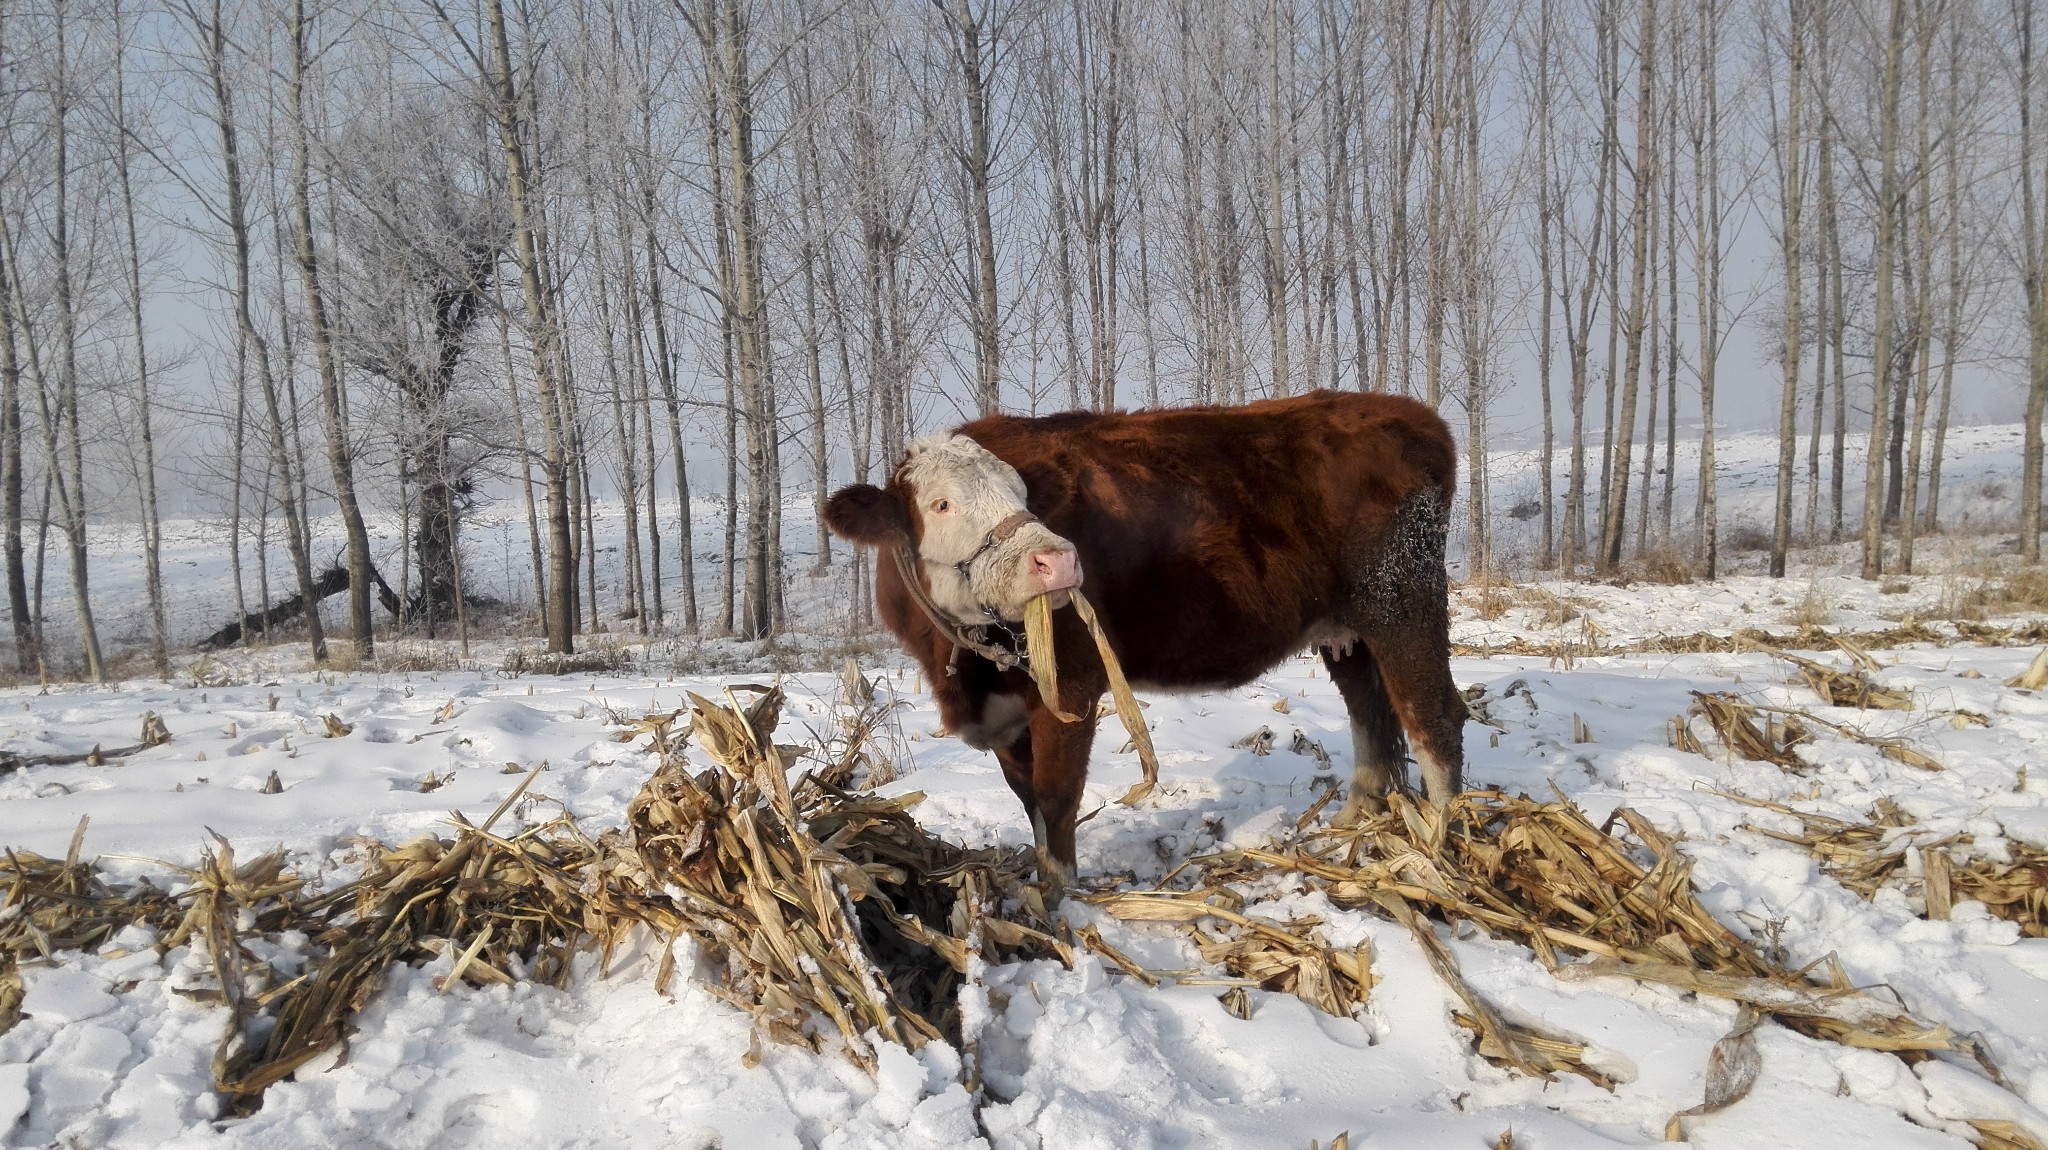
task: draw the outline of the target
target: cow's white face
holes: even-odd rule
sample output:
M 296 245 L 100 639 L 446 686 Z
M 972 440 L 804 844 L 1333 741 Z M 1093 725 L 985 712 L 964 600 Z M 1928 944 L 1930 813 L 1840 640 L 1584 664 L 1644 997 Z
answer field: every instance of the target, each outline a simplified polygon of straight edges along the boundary
M 1065 605 L 1068 590 L 1081 585 L 1081 575 L 1074 545 L 1035 520 L 1018 523 L 1015 518 L 1026 511 L 1026 487 L 1015 469 L 966 436 L 942 433 L 913 443 L 898 476 L 907 497 L 913 499 L 924 529 L 917 546 L 934 601 L 955 618 L 971 623 L 986 618 L 984 607 L 1010 621 L 1022 620 L 1027 600 L 1050 592 L 1055 606 Z
M 948 433 L 928 437 L 912 445 L 888 492 L 860 485 L 837 491 L 827 506 L 827 524 L 845 538 L 875 546 L 890 546 L 909 539 L 911 522 L 922 524 L 914 545 L 933 601 L 951 617 L 968 624 L 987 621 L 991 612 L 1005 621 L 1021 621 L 1027 601 L 1049 593 L 1053 606 L 1062 606 L 1083 580 L 1074 545 L 1026 514 L 1026 487 L 1015 469 L 966 436 Z

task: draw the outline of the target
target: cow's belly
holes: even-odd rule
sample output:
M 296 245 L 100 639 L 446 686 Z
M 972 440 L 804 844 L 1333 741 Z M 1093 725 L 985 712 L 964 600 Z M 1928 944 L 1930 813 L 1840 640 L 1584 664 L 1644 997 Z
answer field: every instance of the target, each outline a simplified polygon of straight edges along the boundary
M 1165 692 L 1196 692 L 1232 688 L 1250 682 L 1283 661 L 1307 649 L 1357 638 L 1333 618 L 1344 599 L 1336 586 L 1306 585 L 1301 575 L 1278 563 L 1259 565 L 1273 576 L 1255 583 L 1245 579 L 1225 580 L 1198 566 L 1160 562 L 1137 569 L 1127 569 L 1101 581 L 1103 612 L 1126 675 L 1134 685 Z
M 1212 634 L 1184 633 L 1153 645 L 1151 650 L 1118 651 L 1126 674 L 1136 688 L 1159 693 L 1188 694 L 1231 689 L 1245 685 L 1297 653 L 1327 646 L 1345 650 L 1358 639 L 1355 633 L 1334 624 L 1318 624 L 1277 635 L 1256 635 L 1244 630 L 1226 638 Z

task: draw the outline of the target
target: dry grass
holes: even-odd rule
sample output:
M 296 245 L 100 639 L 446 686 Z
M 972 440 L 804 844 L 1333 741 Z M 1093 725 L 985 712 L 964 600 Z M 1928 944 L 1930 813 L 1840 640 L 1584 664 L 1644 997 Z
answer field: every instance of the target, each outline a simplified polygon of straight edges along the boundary
M 522 647 L 511 650 L 503 658 L 498 673 L 505 677 L 517 677 L 528 674 L 555 675 L 605 675 L 629 673 L 638 669 L 633 652 L 614 640 L 600 638 L 588 641 L 582 650 L 567 654 L 538 651 Z
M 1951 572 L 1942 574 L 1940 599 L 1934 613 L 1936 617 L 1957 622 L 1979 622 L 1988 617 L 1986 581 L 1982 576 L 1975 577 Z
M 1476 617 L 1489 622 L 1502 618 L 1515 604 L 1523 589 L 1490 570 L 1476 573 L 1458 585 L 1458 604 L 1472 611 Z
M 1514 604 L 1514 597 L 1504 588 L 1497 585 L 1489 585 L 1479 589 L 1476 593 L 1468 594 L 1465 601 L 1477 617 L 1486 621 L 1495 621 L 1503 617 Z
M 884 677 L 867 678 L 854 658 L 848 656 L 842 669 L 840 698 L 835 703 L 835 726 L 825 733 L 813 732 L 816 741 L 810 755 L 823 764 L 815 773 L 820 782 L 837 787 L 877 787 L 898 777 L 894 755 L 882 745 L 882 736 L 892 731 L 893 714 L 902 704 L 886 693 Z
M 1978 558 L 1952 568 L 1942 576 L 1941 616 L 1953 620 L 1979 621 L 1995 616 L 2019 616 L 2048 613 L 2048 566 L 2020 566 L 2007 562 Z
M 1516 594 L 1520 601 L 1530 607 L 1535 620 L 1539 625 L 1550 628 L 1560 627 L 1583 618 L 1587 607 L 1592 604 L 1578 597 L 1560 596 L 1542 587 L 1534 585 L 1518 588 Z
M 1801 598 L 1787 613 L 1784 621 L 1805 631 L 1825 627 L 1831 622 L 1834 603 L 1817 578 L 1809 581 Z
M 377 669 L 386 673 L 436 673 L 478 669 L 478 662 L 473 659 L 464 659 L 456 648 L 448 644 L 423 642 L 411 640 L 386 640 L 379 648 L 376 663 Z
M 1995 569 L 1977 578 L 1971 588 L 1963 594 L 1961 605 L 1965 612 L 1974 612 L 1977 618 L 2048 613 L 2048 567 L 2022 566 Z
M 1619 583 L 1646 583 L 1662 585 L 1685 585 L 1693 583 L 1698 575 L 1692 556 L 1679 546 L 1667 541 L 1644 549 L 1622 567 Z
M 1734 554 L 1768 552 L 1773 548 L 1773 539 L 1771 531 L 1758 525 L 1747 523 L 1737 523 L 1723 530 L 1721 537 L 1721 546 L 1724 551 Z

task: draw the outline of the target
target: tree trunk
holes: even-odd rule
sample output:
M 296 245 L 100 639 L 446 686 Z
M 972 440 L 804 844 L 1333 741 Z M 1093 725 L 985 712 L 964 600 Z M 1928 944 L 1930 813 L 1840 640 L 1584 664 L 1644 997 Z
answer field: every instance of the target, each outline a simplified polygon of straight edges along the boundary
M 1861 576 L 1875 580 L 1883 574 L 1883 507 L 1886 454 L 1891 432 L 1891 391 L 1894 369 L 1894 302 L 1897 252 L 1898 178 L 1897 164 L 1899 107 L 1907 0 L 1892 0 L 1879 98 L 1879 179 L 1876 204 L 1877 224 L 1873 261 L 1875 281 L 1872 426 L 1867 450 L 1862 537 Z
M 1702 429 L 1698 515 L 1702 577 L 1710 581 L 1718 578 L 1718 487 L 1716 469 L 1716 399 L 1718 355 L 1721 338 L 1722 249 L 1719 150 L 1720 113 L 1718 75 L 1720 11 L 1716 0 L 1700 0 L 1698 8 L 1701 61 L 1700 114 L 1704 121 L 1704 148 L 1696 160 L 1695 187 L 1700 223 L 1697 258 L 1699 266 L 1699 383 L 1701 391 Z
M 127 26 L 118 0 L 110 7 L 116 46 L 114 74 L 117 140 L 113 141 L 126 244 L 126 271 L 130 323 L 135 345 L 136 384 L 134 430 L 142 458 L 136 468 L 141 539 L 144 553 L 145 581 L 151 629 L 151 663 L 159 677 L 168 678 L 171 672 L 161 560 L 161 521 L 159 511 L 153 409 L 141 270 L 141 251 L 130 168 L 129 127 L 126 96 Z
M 489 0 L 487 14 L 494 56 L 491 75 L 492 109 L 507 172 L 506 196 L 511 215 L 514 247 L 532 348 L 532 361 L 543 432 L 543 464 L 549 544 L 549 570 L 544 609 L 548 651 L 564 654 L 574 651 L 575 576 L 568 487 L 570 462 L 567 456 L 563 407 L 558 392 L 556 337 L 536 234 L 537 206 L 529 202 L 529 176 L 519 94 L 515 84 L 502 0 Z
M 1599 570 L 1608 574 L 1620 567 L 1628 502 L 1632 432 L 1636 416 L 1638 379 L 1642 362 L 1649 232 L 1649 190 L 1655 174 L 1654 50 L 1656 42 L 1656 2 L 1642 5 L 1642 28 L 1639 49 L 1636 130 L 1635 186 L 1631 228 L 1633 246 L 1629 302 L 1626 321 L 1626 360 L 1621 375 L 1620 413 L 1612 431 L 1612 487 L 1603 528 Z
M 18 339 L 14 319 L 19 302 L 11 257 L 12 241 L 6 233 L 5 205 L 0 205 L 0 531 L 4 531 L 4 541 L 0 541 L 0 561 L 5 565 L 9 609 L 17 670 L 26 675 L 40 664 L 28 593 L 22 533 L 24 484 L 22 423 L 20 399 L 21 373 Z
M 1847 375 L 1845 350 L 1847 323 L 1845 275 L 1833 166 L 1835 131 L 1820 133 L 1816 196 L 1825 249 L 1821 264 L 1827 273 L 1826 309 L 1829 321 L 1823 337 L 1827 342 L 1833 394 L 1830 460 L 1830 542 L 1841 542 L 1846 532 L 1845 504 L 1847 413 Z M 1823 114 L 1832 115 L 1832 61 L 1830 49 L 1830 14 L 1833 6 L 1824 2 L 1814 4 L 1817 64 L 1820 86 L 1820 107 Z M 1831 386 L 1824 378 L 1818 386 Z
M 1800 167 L 1803 149 L 1804 37 L 1804 0 L 1789 0 L 1787 43 L 1787 111 L 1774 141 L 1780 162 L 1781 250 L 1785 268 L 1785 314 L 1783 334 L 1780 433 L 1774 527 L 1769 574 L 1781 578 L 1786 574 L 1786 557 L 1791 543 L 1802 327 L 1801 215 L 1804 193 Z
M 1934 297 L 1933 272 L 1934 229 L 1931 168 L 1934 158 L 1930 133 L 1932 87 L 1933 21 L 1921 4 L 1916 38 L 1917 72 L 1915 130 L 1916 186 L 1917 198 L 1913 247 L 1909 263 L 1914 297 L 1912 339 L 1912 415 L 1904 462 L 1902 496 L 1899 513 L 1901 573 L 1912 574 L 1919 513 L 1919 493 L 1924 464 L 1924 440 L 1931 396 L 1932 374 L 1931 370 Z
M 1541 284 L 1538 365 L 1542 428 L 1539 474 L 1541 508 L 1538 570 L 1553 570 L 1557 559 L 1554 508 L 1555 429 L 1552 378 L 1554 352 L 1553 309 L 1555 294 L 1552 235 L 1557 226 L 1553 187 L 1555 156 L 1551 117 L 1552 103 L 1552 65 L 1555 0 L 1540 0 L 1538 37 L 1535 49 L 1537 73 L 1535 105 L 1532 109 L 1538 143 L 1537 203 L 1538 215 L 1538 261 Z
M 74 292 L 74 254 L 69 225 L 71 190 L 69 125 L 73 96 L 68 83 L 69 47 L 65 4 L 55 6 L 56 71 L 53 93 L 52 246 L 54 250 L 56 315 L 59 331 L 56 409 L 51 411 L 48 388 L 40 388 L 46 452 L 64 522 L 74 605 L 87 674 L 94 682 L 104 683 L 107 678 L 90 598 L 86 526 L 86 498 L 80 418 L 80 372 L 77 360 L 79 305 Z
M 299 267 L 320 380 L 321 401 L 334 494 L 344 526 L 350 575 L 349 604 L 352 637 L 359 657 L 367 660 L 374 655 L 374 619 L 371 606 L 370 543 L 355 491 L 351 443 L 342 397 L 340 373 L 327 312 L 318 253 L 313 233 L 309 171 L 310 145 L 305 113 L 305 81 L 307 66 L 307 33 L 304 0 L 295 0 L 291 18 L 293 61 L 288 98 L 293 138 L 292 185 L 294 227 Z
M 2034 38 L 2034 4 L 2015 4 L 2018 15 L 2020 110 L 2019 178 L 2022 206 L 2021 266 L 2027 312 L 2028 344 L 2028 382 L 2023 431 L 2023 457 L 2019 527 L 2021 558 L 2029 564 L 2041 562 L 2043 479 L 2043 418 L 2048 409 L 2048 204 L 2042 204 L 2043 189 L 2038 135 L 2040 110 L 2036 106 L 2037 62 Z

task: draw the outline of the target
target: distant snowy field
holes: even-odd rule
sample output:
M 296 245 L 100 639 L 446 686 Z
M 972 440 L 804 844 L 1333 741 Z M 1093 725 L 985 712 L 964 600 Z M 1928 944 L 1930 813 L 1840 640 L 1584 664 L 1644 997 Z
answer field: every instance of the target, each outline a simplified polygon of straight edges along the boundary
M 1506 1015 L 1589 1045 L 1619 1084 L 1611 1093 L 1570 1075 L 1549 1084 L 1490 1067 L 1449 1015 L 1456 1003 L 1404 927 L 1283 887 L 1244 908 L 1275 919 L 1319 915 L 1331 941 L 1369 940 L 1379 984 L 1360 1017 L 1333 1019 L 1290 997 L 1256 992 L 1250 1021 L 1228 1015 L 1211 987 L 1143 986 L 1093 958 L 998 967 L 988 981 L 1008 1004 L 980 1027 L 988 1096 L 976 1115 L 943 1048 L 886 1054 L 878 1079 L 836 1059 L 773 1046 L 748 1070 L 749 1019 L 687 978 L 656 995 L 652 939 L 602 977 L 587 965 L 569 989 L 434 987 L 450 960 L 398 971 L 362 1014 L 345 1056 L 316 1060 L 247 1120 L 217 1120 L 208 1081 L 224 1012 L 178 992 L 203 981 L 207 960 L 183 946 L 159 957 L 144 935 L 26 969 L 26 1019 L 0 1039 L 0 1114 L 8 1144 L 27 1147 L 967 1147 L 1069 1150 L 1228 1146 L 1300 1148 L 1348 1130 L 1354 1148 L 1473 1150 L 1511 1130 L 1519 1150 L 1567 1150 L 1660 1144 L 1668 1118 L 1702 1101 L 1709 1050 L 1732 1026 L 1733 1006 L 1619 979 L 1560 982 L 1523 947 L 1441 929 L 1469 980 Z M 1466 731 L 1471 782 L 1547 796 L 1553 786 L 1598 820 L 1626 805 L 1683 840 L 1705 905 L 1740 935 L 1774 932 L 1795 965 L 1835 955 L 1858 986 L 1886 987 L 1918 1015 L 1981 1034 L 2015 1091 L 1946 1056 L 1920 1064 L 1807 1039 L 1768 1023 L 1758 1034 L 1764 1072 L 1747 1099 L 1687 1126 L 1694 1147 L 1966 1147 L 1971 1119 L 2012 1121 L 2048 1140 L 2048 946 L 1964 903 L 1949 921 L 1926 921 L 1896 892 L 1867 902 L 1822 873 L 1807 852 L 1747 828 L 1791 822 L 1708 792 L 1725 790 L 1855 821 L 1888 796 L 1933 835 L 1968 832 L 1987 855 L 2048 838 L 2048 696 L 2003 687 L 2033 650 L 1924 645 L 1879 653 L 1882 684 L 1913 693 L 1916 711 L 1829 710 L 1766 654 L 1457 658 L 1453 674 L 1498 702 Z M 462 670 L 320 674 L 293 647 L 182 661 L 175 681 L 0 690 L 0 749 L 29 756 L 133 743 L 145 710 L 164 717 L 171 743 L 103 766 L 38 766 L 0 777 L 0 844 L 61 856 L 83 816 L 86 853 L 131 876 L 194 860 L 213 830 L 248 854 L 281 844 L 304 874 L 338 876 L 358 835 L 396 842 L 442 826 L 450 809 L 480 820 L 518 780 L 506 767 L 548 764 L 511 818 L 540 823 L 566 808 L 593 831 L 618 824 L 656 758 L 613 724 L 738 678 L 671 671 L 687 643 L 629 647 L 639 671 L 593 678 L 500 674 L 507 643 L 491 641 Z M 1139 772 L 1118 731 L 1099 739 L 1079 843 L 1080 873 L 1157 878 L 1191 853 L 1264 843 L 1316 797 L 1318 763 L 1286 749 L 1294 730 L 1323 745 L 1348 777 L 1348 723 L 1317 662 L 1298 657 L 1240 691 L 1146 699 L 1163 770 L 1160 790 L 1135 809 L 1112 804 Z M 1744 575 L 1706 586 L 1540 583 L 1486 607 L 1481 590 L 1459 592 L 1457 638 L 1480 649 L 1522 639 L 1595 639 L 1612 647 L 1649 635 L 1793 628 L 1797 618 L 1862 631 L 1941 614 L 1959 577 L 1924 575 L 1890 591 L 1844 575 L 1824 552 L 1785 582 Z M 884 791 L 927 794 L 916 815 L 936 833 L 971 845 L 1028 843 L 1029 830 L 993 759 L 944 736 L 916 673 L 890 653 L 879 661 L 901 706 L 881 742 L 905 773 Z M 1808 773 L 1672 749 L 1666 727 L 1698 691 L 1731 691 L 1914 741 L 1946 766 L 1921 771 L 1840 738 L 1810 748 Z M 2005 527 L 2017 483 L 2016 428 L 1959 429 L 1948 519 Z M 188 644 L 233 612 L 222 540 L 207 524 L 169 527 L 177 635 Z M 1774 445 L 1761 438 L 1724 441 L 1723 523 L 1767 523 Z M 525 547 L 523 516 L 497 508 L 471 522 L 468 559 L 488 591 L 515 595 Z M 1066 912 L 1148 967 L 1193 968 L 1200 958 L 1167 927 L 1117 922 L 1073 901 Z M 112 529 L 94 540 L 108 637 L 140 636 L 140 578 Z M 822 671 L 790 675 L 782 734 L 800 742 L 828 729 L 839 677 Z M 791 611 L 816 637 L 844 629 L 844 574 L 794 578 Z M 1527 457 L 1499 458 L 1497 510 L 1535 490 Z M 809 522 L 790 504 L 791 570 L 808 570 Z M 1270 756 L 1232 747 L 1263 725 L 1279 735 Z M 1501 519 L 1503 547 L 1528 547 L 1530 523 Z M 1929 541 L 1964 561 L 1987 542 Z M 1986 716 L 1988 727 L 1951 727 L 1954 709 Z M 353 726 L 345 738 L 322 737 L 328 713 Z M 717 542 L 700 507 L 699 551 Z
M 1983 531 L 2011 531 L 2017 516 L 2021 430 L 2018 424 L 1952 428 L 1943 480 L 1942 521 L 1961 538 L 1932 537 L 1920 541 L 1921 570 L 1940 571 L 1984 549 Z M 235 598 L 226 521 L 184 519 L 164 522 L 164 573 L 172 644 L 187 648 L 234 617 Z M 784 503 L 786 597 L 795 630 L 813 635 L 844 634 L 851 590 L 845 544 L 833 541 L 833 567 L 815 575 L 817 548 L 812 496 L 792 491 Z M 523 506 L 509 498 L 485 502 L 464 522 L 465 587 L 530 615 L 534 605 L 531 551 Z M 139 530 L 130 524 L 105 524 L 89 531 L 93 602 L 103 643 L 112 651 L 141 649 L 147 643 L 148 621 Z M 1528 578 L 1538 553 L 1541 470 L 1533 451 L 1501 451 L 1490 457 L 1491 510 L 1497 570 L 1511 578 Z M 1720 518 L 1724 540 L 1743 530 L 1768 532 L 1773 518 L 1777 444 L 1773 437 L 1749 433 L 1721 440 L 1717 450 Z M 596 505 L 598 621 L 622 637 L 636 637 L 638 624 L 616 618 L 623 601 L 624 508 L 614 500 Z M 53 533 L 46 562 L 45 611 L 53 658 L 75 662 L 75 627 L 62 541 Z M 717 594 L 716 559 L 723 553 L 722 504 L 701 495 L 692 506 L 699 603 L 710 604 Z M 279 524 L 273 524 L 266 585 L 260 578 L 250 537 L 243 541 L 244 597 L 249 609 L 296 591 Z M 1680 440 L 1677 455 L 1671 538 L 1690 541 L 1699 457 L 1697 440 Z M 396 516 L 370 516 L 369 525 L 376 563 L 395 586 L 404 564 L 402 523 Z M 684 585 L 675 561 L 677 533 L 673 500 L 663 501 L 663 595 L 674 631 Z M 343 533 L 337 518 L 316 519 L 313 560 L 322 569 L 344 559 Z M 1860 523 L 1861 436 L 1849 439 L 1846 519 L 1852 534 Z M 1794 557 L 1793 573 L 1831 573 L 1845 552 L 1823 546 Z M 1723 544 L 1723 571 L 1762 573 L 1764 556 Z M 1461 501 L 1453 525 L 1452 566 L 1463 574 L 1470 508 Z M 1664 451 L 1658 452 L 1649 539 L 1661 537 Z M 1559 527 L 1569 462 L 1562 451 L 1552 465 Z M 1803 442 L 1794 524 L 1803 539 L 1806 491 Z M 330 629 L 347 623 L 343 599 L 328 599 L 323 615 Z M 1640 449 L 1632 483 L 1631 507 L 1640 507 Z M 1823 537 L 1829 519 L 1824 468 L 1820 518 Z M 0 666 L 11 662 L 11 635 L 0 637 Z M 1597 446 L 1591 449 L 1589 488 L 1598 486 Z M 1589 518 L 1597 505 L 1596 489 L 1589 498 Z

